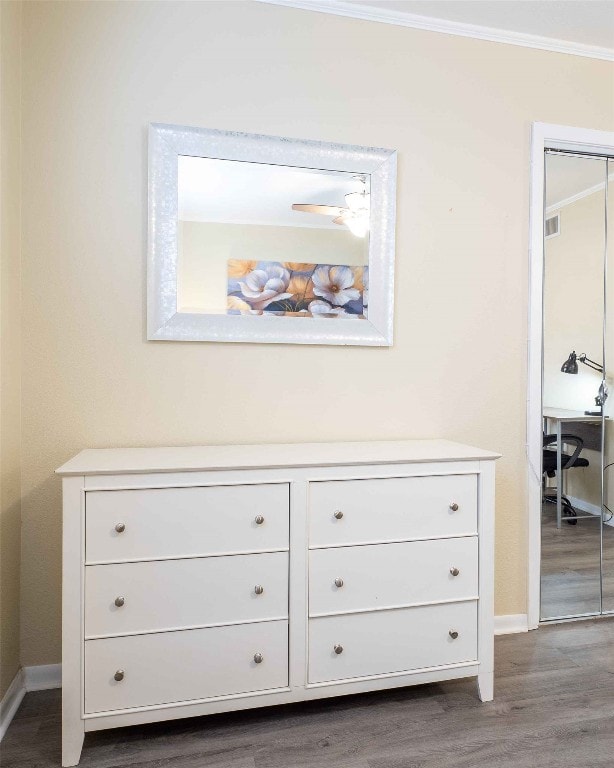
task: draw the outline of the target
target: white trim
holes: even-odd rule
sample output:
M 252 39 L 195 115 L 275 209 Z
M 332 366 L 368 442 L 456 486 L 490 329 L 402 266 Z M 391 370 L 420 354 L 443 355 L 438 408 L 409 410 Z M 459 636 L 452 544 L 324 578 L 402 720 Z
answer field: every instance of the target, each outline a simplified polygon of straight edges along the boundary
M 527 614 L 518 614 L 514 615 L 505 615 L 495 616 L 494 623 L 494 632 L 495 636 L 527 632 L 529 631 L 528 618 Z
M 601 508 L 597 505 L 588 502 L 582 499 L 568 495 L 568 498 L 574 508 L 592 515 L 599 516 L 602 512 Z M 604 520 L 604 524 L 614 528 L 614 517 L 610 520 Z
M 401 26 L 428 31 L 548 51 L 609 61 L 614 61 L 614 49 L 607 48 L 509 30 L 459 22 L 393 10 L 374 5 L 357 5 L 347 0 L 255 0 L 258 2 L 352 18 Z
M 528 557 L 527 600 L 529 630 L 539 627 L 540 612 L 541 484 L 542 424 L 542 337 L 544 217 L 544 151 L 549 148 L 588 152 L 592 154 L 614 155 L 614 132 L 602 131 L 535 122 L 532 126 L 531 161 L 531 187 L 529 249 L 529 301 L 528 334 L 527 419 Z
M 26 693 L 27 692 L 61 688 L 61 664 L 45 665 L 31 666 L 19 669 L 0 703 L 0 741 L 2 740 Z
M 570 496 L 568 495 L 567 497 L 574 508 L 587 513 L 597 516 L 601 515 L 601 508 L 597 505 L 591 503 L 577 497 Z
M 25 689 L 27 692 L 52 689 L 61 688 L 61 664 L 52 664 L 50 665 L 43 665 L 24 667 L 24 674 Z
M 24 681 L 23 669 L 19 669 L 10 685 L 0 703 L 0 741 L 3 739 L 11 722 L 17 711 L 26 692 Z

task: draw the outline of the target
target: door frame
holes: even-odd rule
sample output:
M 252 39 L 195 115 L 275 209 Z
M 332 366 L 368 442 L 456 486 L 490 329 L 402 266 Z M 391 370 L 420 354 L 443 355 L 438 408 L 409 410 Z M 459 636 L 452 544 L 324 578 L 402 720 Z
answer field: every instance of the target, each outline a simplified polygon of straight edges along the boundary
M 527 401 L 527 458 L 528 534 L 527 616 L 529 629 L 536 629 L 540 621 L 541 521 L 543 355 L 543 310 L 545 149 L 560 149 L 609 156 L 614 156 L 614 131 L 603 131 L 537 122 L 532 125 L 531 148 L 531 188 L 530 192 L 528 344 Z

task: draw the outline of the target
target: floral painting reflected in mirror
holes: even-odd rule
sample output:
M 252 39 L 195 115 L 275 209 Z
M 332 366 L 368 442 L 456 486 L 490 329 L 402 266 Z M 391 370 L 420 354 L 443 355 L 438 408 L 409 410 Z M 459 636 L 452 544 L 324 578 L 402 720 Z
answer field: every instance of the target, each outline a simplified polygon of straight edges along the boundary
M 352 267 L 348 265 L 333 265 L 286 262 L 258 262 L 246 260 L 229 260 L 228 265 L 228 314 L 261 314 L 265 312 L 282 316 L 366 319 L 368 304 L 368 267 Z
M 148 286 L 148 339 L 159 340 L 238 341 L 331 344 L 391 345 L 392 339 L 396 165 L 395 151 L 172 126 L 152 125 L 150 129 L 150 186 Z

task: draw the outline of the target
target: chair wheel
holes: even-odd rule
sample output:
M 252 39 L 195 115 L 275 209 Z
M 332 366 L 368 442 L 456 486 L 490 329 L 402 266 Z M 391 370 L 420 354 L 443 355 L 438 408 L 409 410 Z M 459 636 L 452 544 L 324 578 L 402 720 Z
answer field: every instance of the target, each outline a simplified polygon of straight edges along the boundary
M 577 514 L 574 509 L 570 509 L 566 507 L 563 511 L 563 515 L 566 519 L 567 524 L 572 525 L 577 525 L 578 521 L 576 518 Z

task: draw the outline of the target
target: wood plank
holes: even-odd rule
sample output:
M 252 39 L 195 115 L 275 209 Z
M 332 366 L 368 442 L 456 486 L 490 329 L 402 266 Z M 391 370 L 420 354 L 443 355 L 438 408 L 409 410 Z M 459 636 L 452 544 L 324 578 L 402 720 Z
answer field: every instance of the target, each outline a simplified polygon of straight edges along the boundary
M 547 618 L 574 615 L 599 611 L 600 552 L 600 528 L 599 517 L 578 520 L 577 525 L 569 525 L 564 520 L 561 529 L 556 529 L 556 510 L 554 504 L 543 504 L 542 515 L 541 585 L 541 618 Z M 605 612 L 614 610 L 614 526 L 603 525 L 603 604 Z

